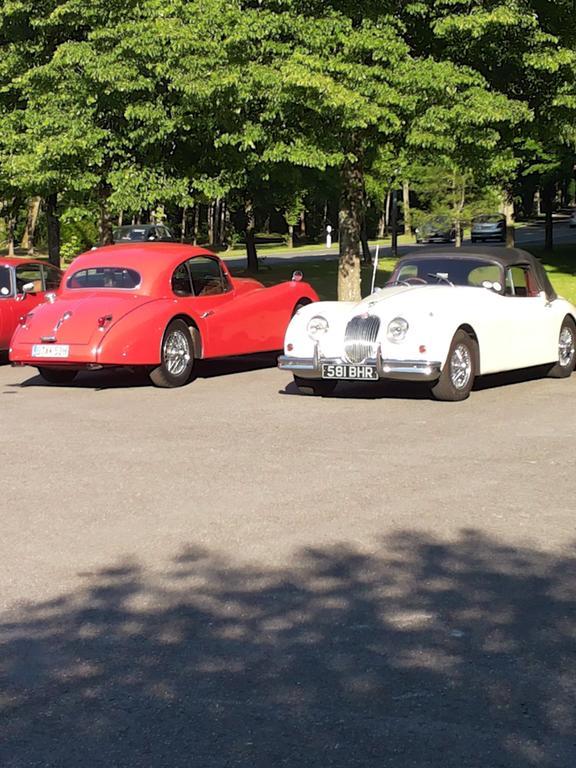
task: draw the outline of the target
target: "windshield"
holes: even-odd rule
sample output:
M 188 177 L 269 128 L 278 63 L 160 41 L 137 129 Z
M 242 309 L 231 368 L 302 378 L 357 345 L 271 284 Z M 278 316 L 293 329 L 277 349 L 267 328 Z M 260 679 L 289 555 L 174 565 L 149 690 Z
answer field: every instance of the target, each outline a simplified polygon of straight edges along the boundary
M 140 274 L 134 270 L 120 267 L 95 267 L 77 271 L 72 276 L 67 279 L 66 285 L 68 289 L 103 288 L 123 289 L 130 290 L 135 288 L 140 285 L 141 279 Z
M 498 214 L 486 214 L 478 216 L 473 219 L 473 223 L 497 223 L 503 220 L 502 216 Z
M 1 265 L 0 268 L 0 298 L 9 296 L 11 293 L 11 289 L 10 270 L 7 266 Z
M 423 284 L 433 285 L 438 284 L 451 284 L 459 286 L 484 287 L 495 287 L 494 283 L 503 284 L 503 270 L 498 264 L 479 259 L 439 258 L 417 258 L 404 260 L 398 263 L 387 285 L 391 285 L 396 283 Z

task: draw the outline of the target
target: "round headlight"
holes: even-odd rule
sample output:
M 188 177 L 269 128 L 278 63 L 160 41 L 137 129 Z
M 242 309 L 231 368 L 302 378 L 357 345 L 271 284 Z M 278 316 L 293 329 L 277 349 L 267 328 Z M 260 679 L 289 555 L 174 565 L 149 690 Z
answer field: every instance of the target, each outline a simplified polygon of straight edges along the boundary
M 387 329 L 387 336 L 388 340 L 394 343 L 399 343 L 404 341 L 409 328 L 408 322 L 403 318 L 397 317 L 390 322 Z
M 328 321 L 324 317 L 320 316 L 313 316 L 309 321 L 307 326 L 307 330 L 308 334 L 311 339 L 316 340 L 322 336 L 328 331 L 329 325 Z

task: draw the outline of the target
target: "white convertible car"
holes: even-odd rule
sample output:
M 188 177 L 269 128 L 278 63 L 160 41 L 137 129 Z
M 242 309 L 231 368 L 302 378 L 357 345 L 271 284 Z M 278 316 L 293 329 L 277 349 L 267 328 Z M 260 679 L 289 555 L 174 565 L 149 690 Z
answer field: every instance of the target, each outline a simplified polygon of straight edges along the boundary
M 440 400 L 463 400 L 470 394 L 476 376 L 533 366 L 548 365 L 548 375 L 559 378 L 571 376 L 576 364 L 576 307 L 557 296 L 541 264 L 529 253 L 516 249 L 483 248 L 466 251 L 451 249 L 414 252 L 400 259 L 388 283 L 360 302 L 316 302 L 298 310 L 286 331 L 284 355 L 279 358 L 279 368 L 292 372 L 298 388 L 323 395 L 330 394 L 340 380 L 374 381 L 388 379 L 428 382 L 434 397 Z

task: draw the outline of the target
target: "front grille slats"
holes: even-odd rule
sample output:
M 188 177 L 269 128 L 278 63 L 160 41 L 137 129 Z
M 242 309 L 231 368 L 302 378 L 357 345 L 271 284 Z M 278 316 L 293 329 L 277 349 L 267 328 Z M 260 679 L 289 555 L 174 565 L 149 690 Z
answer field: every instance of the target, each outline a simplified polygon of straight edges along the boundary
M 375 349 L 377 337 L 380 326 L 380 318 L 373 315 L 357 316 L 349 321 L 346 327 L 344 349 L 347 360 L 351 363 L 361 363 L 367 358 L 375 356 Z

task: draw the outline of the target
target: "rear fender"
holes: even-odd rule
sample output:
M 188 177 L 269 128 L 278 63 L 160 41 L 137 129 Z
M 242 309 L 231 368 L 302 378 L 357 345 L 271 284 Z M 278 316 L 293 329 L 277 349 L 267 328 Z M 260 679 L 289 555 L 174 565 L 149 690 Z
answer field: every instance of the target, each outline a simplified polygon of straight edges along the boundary
M 98 347 L 96 359 L 100 365 L 158 365 L 161 360 L 161 346 L 166 327 L 173 319 L 182 318 L 191 329 L 196 354 L 199 358 L 202 353 L 201 335 L 202 319 L 179 313 L 177 303 L 170 299 L 162 299 L 139 308 L 122 318 L 107 331 Z

